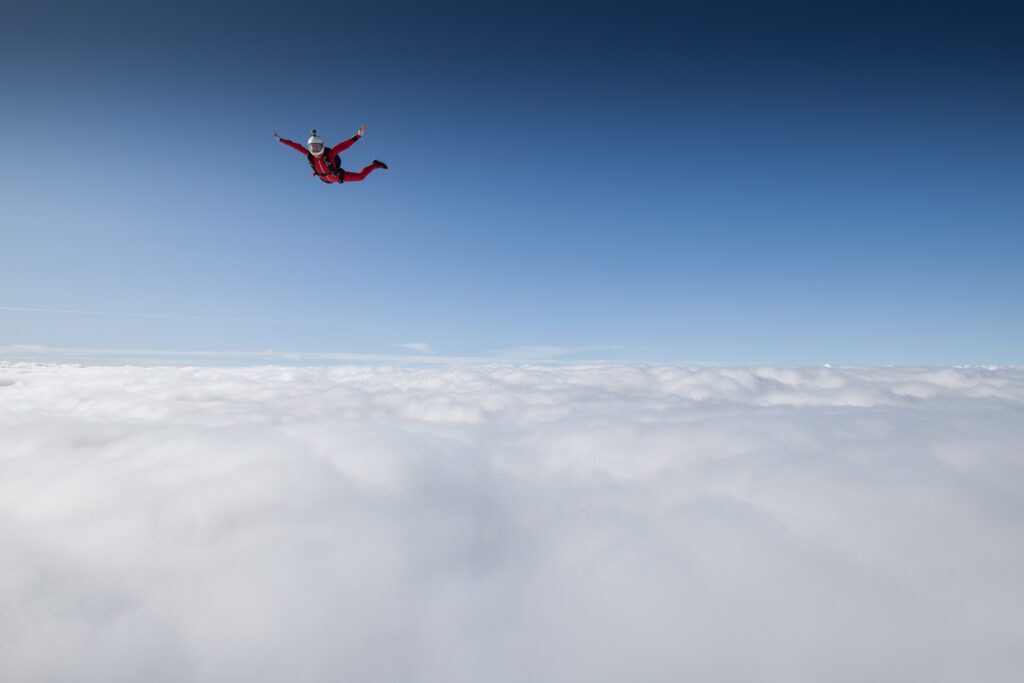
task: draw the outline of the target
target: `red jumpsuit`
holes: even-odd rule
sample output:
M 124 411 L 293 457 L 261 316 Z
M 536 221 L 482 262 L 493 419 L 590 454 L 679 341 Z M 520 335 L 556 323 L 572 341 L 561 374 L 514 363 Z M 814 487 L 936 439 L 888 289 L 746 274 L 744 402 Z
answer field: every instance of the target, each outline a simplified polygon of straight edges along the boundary
M 355 136 L 342 142 L 327 150 L 325 154 L 318 157 L 311 155 L 304 145 L 279 137 L 280 142 L 302 153 L 308 157 L 312 157 L 312 163 L 314 167 L 314 174 L 321 178 L 325 182 L 332 183 L 361 181 L 370 173 L 377 168 L 376 164 L 372 163 L 364 168 L 358 173 L 346 171 L 340 167 L 339 153 L 350 147 L 361 136 Z M 336 175 L 332 167 L 341 169 L 341 176 Z M 331 166 L 327 164 L 329 159 Z

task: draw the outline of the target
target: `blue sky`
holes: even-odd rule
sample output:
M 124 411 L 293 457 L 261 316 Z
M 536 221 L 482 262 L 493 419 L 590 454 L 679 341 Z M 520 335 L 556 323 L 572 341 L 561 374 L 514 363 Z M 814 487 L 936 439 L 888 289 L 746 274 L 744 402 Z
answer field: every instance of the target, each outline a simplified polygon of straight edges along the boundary
M 295 8 L 283 4 L 97 3 L 5 2 L 0 41 L 5 150 L 0 159 L 0 225 L 5 256 L 0 278 L 0 345 L 125 349 L 406 353 L 398 344 L 422 341 L 442 355 L 484 355 L 519 347 L 564 348 L 566 357 L 661 361 L 932 364 L 1024 362 L 1024 237 L 1024 102 L 1022 16 L 1011 4 L 817 3 L 813 8 L 759 3 L 328 3 Z M 380 157 L 392 166 L 359 184 L 326 187 L 313 178 L 301 156 L 274 141 L 272 131 L 301 142 L 315 126 L 330 143 L 351 135 L 362 122 L 368 134 L 342 157 L 351 170 Z M 172 316 L 92 315 L 44 310 Z

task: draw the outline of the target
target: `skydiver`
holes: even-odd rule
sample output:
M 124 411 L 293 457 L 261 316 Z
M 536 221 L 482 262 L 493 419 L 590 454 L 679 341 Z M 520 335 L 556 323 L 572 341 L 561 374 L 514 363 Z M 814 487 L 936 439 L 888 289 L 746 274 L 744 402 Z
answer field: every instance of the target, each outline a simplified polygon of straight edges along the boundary
M 340 153 L 348 148 L 363 136 L 366 125 L 362 125 L 354 136 L 328 149 L 321 138 L 317 136 L 317 130 L 313 129 L 305 147 L 298 143 L 283 138 L 275 131 L 274 136 L 282 143 L 306 155 L 308 161 L 315 175 L 325 183 L 340 183 L 361 181 L 377 168 L 388 169 L 388 165 L 379 160 L 375 160 L 370 164 L 357 173 L 344 170 L 340 164 Z

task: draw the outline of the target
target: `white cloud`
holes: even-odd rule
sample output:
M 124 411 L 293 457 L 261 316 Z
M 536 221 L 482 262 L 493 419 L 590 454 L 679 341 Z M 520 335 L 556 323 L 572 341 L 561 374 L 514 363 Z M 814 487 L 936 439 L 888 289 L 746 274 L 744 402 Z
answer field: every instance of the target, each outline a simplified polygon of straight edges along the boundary
M 399 680 L 404 681 L 715 681 L 1014 680 L 1021 666 L 1019 615 L 1024 608 L 1024 368 L 692 368 L 597 364 L 567 366 L 483 365 L 427 369 L 363 366 L 308 368 L 84 367 L 14 363 L 0 366 L 0 680 L 161 681 Z
M 510 358 L 516 359 L 522 361 L 535 361 L 566 357 L 572 355 L 580 350 L 576 348 L 551 345 L 525 345 L 494 350 L 493 355 L 497 357 Z
M 524 345 L 493 350 L 489 355 L 494 358 L 501 359 L 509 359 L 516 362 L 534 362 L 560 360 L 564 360 L 570 357 L 579 360 L 583 354 L 588 354 L 587 361 L 591 360 L 595 355 L 602 357 L 610 351 L 615 352 L 623 351 L 625 347 L 618 345 L 608 345 L 577 347 L 573 347 L 550 345 Z
M 435 356 L 431 347 L 423 342 L 395 345 L 417 351 L 416 355 L 406 355 L 341 351 L 315 352 L 276 350 L 190 350 L 56 347 L 28 344 L 0 345 L 0 362 L 26 361 L 56 363 L 159 365 L 201 364 L 206 365 L 251 365 L 257 363 L 392 363 L 402 365 L 478 365 L 482 363 L 507 363 L 528 360 L 535 362 L 554 362 L 554 356 L 576 353 L 575 349 L 561 350 L 557 347 L 519 347 L 485 355 L 463 356 Z M 610 349 L 619 347 L 591 347 L 595 349 Z
M 407 342 L 409 343 L 398 344 L 399 347 L 406 348 L 425 354 L 433 354 L 434 352 L 430 344 L 423 342 Z

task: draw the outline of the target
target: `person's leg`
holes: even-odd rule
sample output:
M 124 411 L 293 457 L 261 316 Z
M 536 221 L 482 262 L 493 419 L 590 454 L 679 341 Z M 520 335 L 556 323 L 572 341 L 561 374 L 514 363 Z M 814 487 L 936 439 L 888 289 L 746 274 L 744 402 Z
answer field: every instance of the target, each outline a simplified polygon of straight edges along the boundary
M 380 162 L 375 161 L 364 168 L 358 173 L 354 172 L 344 171 L 343 178 L 344 182 L 355 182 L 363 180 L 372 172 L 378 168 L 383 167 Z

